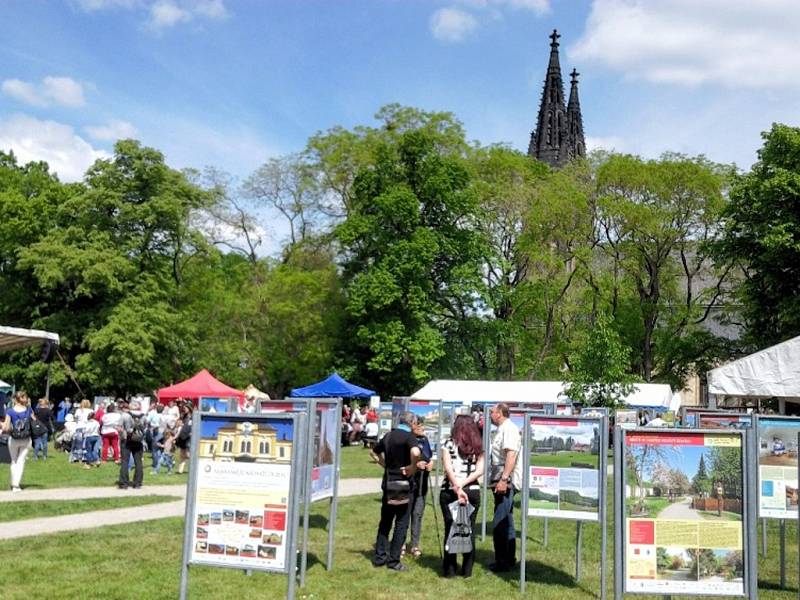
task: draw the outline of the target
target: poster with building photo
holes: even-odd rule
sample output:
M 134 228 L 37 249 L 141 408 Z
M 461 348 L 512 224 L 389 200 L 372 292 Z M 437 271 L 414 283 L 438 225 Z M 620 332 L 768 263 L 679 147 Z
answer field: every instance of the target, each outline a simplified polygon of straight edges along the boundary
M 744 595 L 744 546 L 743 507 L 744 480 L 742 438 L 738 432 L 700 433 L 679 430 L 663 431 L 637 431 L 626 433 L 624 443 L 624 507 L 625 513 L 624 582 L 625 592 L 684 595 Z
M 600 483 L 606 479 L 600 475 L 600 452 L 604 450 L 601 435 L 601 421 L 594 419 L 557 419 L 545 417 L 530 417 L 529 460 L 529 486 L 528 515 L 533 516 L 595 521 L 599 521 Z
M 388 402 L 380 402 L 378 410 L 378 414 L 379 418 L 378 423 L 379 426 L 378 439 L 380 439 L 392 429 L 392 403 Z
M 409 400 L 406 409 L 424 420 L 424 426 L 425 434 L 430 444 L 434 456 L 438 456 L 439 443 L 444 441 L 449 435 L 452 425 L 453 411 L 453 407 L 444 405 L 438 401 Z M 440 437 L 439 420 L 441 411 L 444 421 L 447 421 L 446 437 L 443 432 Z
M 758 419 L 758 472 L 759 516 L 768 518 L 791 519 L 798 519 L 798 433 L 800 433 L 800 419 L 794 418 L 766 417 Z
M 311 498 L 312 502 L 333 496 L 336 464 L 336 454 L 339 450 L 338 438 L 339 434 L 340 412 L 339 403 L 316 401 L 316 413 L 312 467 Z
M 195 482 L 194 504 L 191 508 L 192 544 L 189 560 L 194 563 L 277 571 L 285 571 L 287 563 L 286 542 L 290 520 L 291 468 L 294 434 L 294 420 L 279 415 L 230 417 L 201 414 L 199 426 L 197 468 L 192 471 Z

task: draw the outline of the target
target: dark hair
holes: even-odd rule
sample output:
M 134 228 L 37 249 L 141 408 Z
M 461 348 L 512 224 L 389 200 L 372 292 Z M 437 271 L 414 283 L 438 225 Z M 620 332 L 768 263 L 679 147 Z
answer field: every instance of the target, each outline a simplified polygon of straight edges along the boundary
M 473 419 L 467 415 L 460 415 L 456 417 L 452 430 L 451 437 L 457 448 L 459 454 L 463 457 L 479 457 L 483 452 L 483 448 L 482 439 L 479 428 Z

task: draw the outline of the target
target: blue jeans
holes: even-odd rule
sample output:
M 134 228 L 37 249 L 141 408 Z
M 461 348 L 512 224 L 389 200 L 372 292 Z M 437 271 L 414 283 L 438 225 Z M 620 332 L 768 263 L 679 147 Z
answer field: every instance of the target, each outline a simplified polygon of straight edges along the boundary
M 48 451 L 48 433 L 44 433 L 44 434 L 38 437 L 34 438 L 34 459 L 38 460 L 40 450 L 43 458 L 46 459 Z
M 171 474 L 174 466 L 174 458 L 172 453 L 160 452 L 159 460 L 155 468 L 155 474 L 160 474 L 162 466 L 166 467 L 168 473 Z
M 515 526 L 513 518 L 513 502 L 515 491 L 513 484 L 509 484 L 507 491 L 503 494 L 494 493 L 493 543 L 495 555 L 495 562 L 498 566 L 510 568 L 514 566 L 516 551 Z
M 84 462 L 89 463 L 96 463 L 100 461 L 100 447 L 101 439 L 99 435 L 93 435 L 85 437 L 85 449 Z
M 156 430 L 151 432 L 151 436 L 150 449 L 152 461 L 152 469 L 158 469 L 159 461 L 163 450 L 157 445 L 163 441 L 163 436 Z

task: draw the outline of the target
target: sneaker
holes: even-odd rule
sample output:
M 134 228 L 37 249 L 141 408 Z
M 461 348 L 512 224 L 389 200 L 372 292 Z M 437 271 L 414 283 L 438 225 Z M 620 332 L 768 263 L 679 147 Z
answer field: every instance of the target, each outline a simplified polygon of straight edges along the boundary
M 15 493 L 21 492 L 22 490 L 21 488 L 17 486 L 18 487 L 12 487 L 12 492 Z
M 400 572 L 404 572 L 408 570 L 408 568 L 404 565 L 402 563 L 398 563 L 398 564 L 391 566 L 387 566 L 387 568 L 393 571 Z

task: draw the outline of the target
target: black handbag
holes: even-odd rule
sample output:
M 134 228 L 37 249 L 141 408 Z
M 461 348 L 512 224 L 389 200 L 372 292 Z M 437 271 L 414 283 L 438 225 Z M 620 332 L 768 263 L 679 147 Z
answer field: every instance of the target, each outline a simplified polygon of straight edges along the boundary
M 48 433 L 49 431 L 46 425 L 39 420 L 35 420 L 31 419 L 31 433 L 34 438 L 40 437 Z
M 399 479 L 395 480 L 387 480 L 385 490 L 388 504 L 399 505 L 410 503 L 411 491 L 411 482 L 407 479 Z

